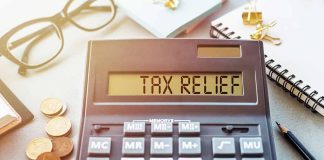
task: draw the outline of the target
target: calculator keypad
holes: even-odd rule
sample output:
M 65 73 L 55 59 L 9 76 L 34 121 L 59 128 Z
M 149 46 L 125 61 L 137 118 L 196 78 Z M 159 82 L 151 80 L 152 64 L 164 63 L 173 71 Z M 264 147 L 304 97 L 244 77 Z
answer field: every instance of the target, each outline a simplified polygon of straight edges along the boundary
M 176 160 L 202 160 L 202 154 L 205 149 L 210 150 L 212 154 L 210 156 L 212 160 L 236 160 L 236 155 L 241 155 L 243 160 L 264 160 L 263 155 L 263 146 L 261 137 L 255 136 L 242 137 L 232 136 L 208 135 L 202 134 L 200 122 L 180 121 L 176 123 L 172 122 L 153 122 L 151 123 L 143 121 L 135 121 L 133 122 L 125 122 L 122 128 L 123 135 L 120 139 L 116 139 L 117 142 L 122 141 L 121 150 L 121 160 L 146 160 L 147 154 L 151 157 L 149 160 L 173 160 L 174 155 L 178 155 Z M 88 151 L 89 158 L 86 160 L 107 160 L 111 159 L 112 149 L 117 149 L 112 147 L 114 142 L 113 138 L 117 136 L 111 135 L 113 136 L 95 136 L 89 138 Z M 210 148 L 206 147 L 206 143 L 210 144 Z

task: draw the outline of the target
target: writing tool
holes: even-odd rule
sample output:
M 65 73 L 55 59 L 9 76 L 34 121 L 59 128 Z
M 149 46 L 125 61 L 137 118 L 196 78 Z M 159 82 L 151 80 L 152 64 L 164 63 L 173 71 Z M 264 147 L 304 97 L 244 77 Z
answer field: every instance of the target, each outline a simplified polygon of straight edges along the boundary
M 302 156 L 305 160 L 316 160 L 315 158 L 304 146 L 290 130 L 289 132 L 289 129 L 283 126 L 281 126 L 281 124 L 277 122 L 276 123 L 278 126 L 281 132 L 282 134 L 283 132 L 284 137 L 293 145 Z

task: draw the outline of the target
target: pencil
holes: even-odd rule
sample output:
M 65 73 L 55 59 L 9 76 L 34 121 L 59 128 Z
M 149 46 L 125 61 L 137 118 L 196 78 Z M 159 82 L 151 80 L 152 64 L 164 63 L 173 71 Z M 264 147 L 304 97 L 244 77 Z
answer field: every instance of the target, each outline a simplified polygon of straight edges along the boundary
M 296 137 L 290 130 L 289 132 L 289 129 L 281 125 L 280 123 L 276 122 L 276 123 L 278 126 L 281 132 L 284 136 L 297 150 L 305 160 L 317 160 L 314 157 L 304 146 Z

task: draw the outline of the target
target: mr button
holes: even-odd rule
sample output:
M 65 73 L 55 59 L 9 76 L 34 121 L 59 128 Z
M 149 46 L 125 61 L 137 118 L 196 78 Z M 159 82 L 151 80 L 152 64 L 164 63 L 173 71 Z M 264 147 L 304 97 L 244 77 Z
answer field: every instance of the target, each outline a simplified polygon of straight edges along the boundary
M 145 139 L 143 138 L 123 138 L 122 154 L 125 156 L 142 156 L 144 155 L 145 147 Z
M 254 138 L 240 138 L 240 147 L 242 155 L 259 155 L 263 154 L 263 150 L 262 139 L 260 137 L 256 137 Z
M 109 155 L 111 151 L 111 138 L 109 137 L 90 137 L 89 141 L 88 150 L 88 154 L 93 156 L 94 155 Z

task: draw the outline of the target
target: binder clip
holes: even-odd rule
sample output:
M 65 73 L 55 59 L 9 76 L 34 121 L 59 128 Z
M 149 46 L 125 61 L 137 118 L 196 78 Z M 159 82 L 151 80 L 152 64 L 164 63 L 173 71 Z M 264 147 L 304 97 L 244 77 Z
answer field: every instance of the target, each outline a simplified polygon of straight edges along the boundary
M 157 4 L 158 3 L 164 3 L 164 6 L 172 10 L 176 10 L 180 3 L 180 0 L 153 0 L 153 3 Z
M 180 0 L 169 0 L 165 3 L 165 7 L 169 8 L 170 9 L 174 10 L 179 6 L 180 2 Z
M 249 0 L 248 3 L 248 7 L 245 9 L 248 11 L 244 11 L 242 14 L 243 24 L 248 25 L 256 25 L 260 23 L 262 23 L 263 19 L 262 18 L 262 12 L 257 11 L 256 8 L 256 0 L 253 0 L 251 3 L 251 0 Z
M 256 30 L 253 34 L 250 35 L 251 39 L 258 40 L 266 40 L 270 42 L 275 45 L 279 45 L 281 44 L 281 40 L 280 38 L 276 38 L 268 35 L 268 32 L 270 28 L 275 26 L 276 25 L 276 21 L 275 23 L 274 21 L 269 24 L 261 24 L 261 23 L 257 25 Z

